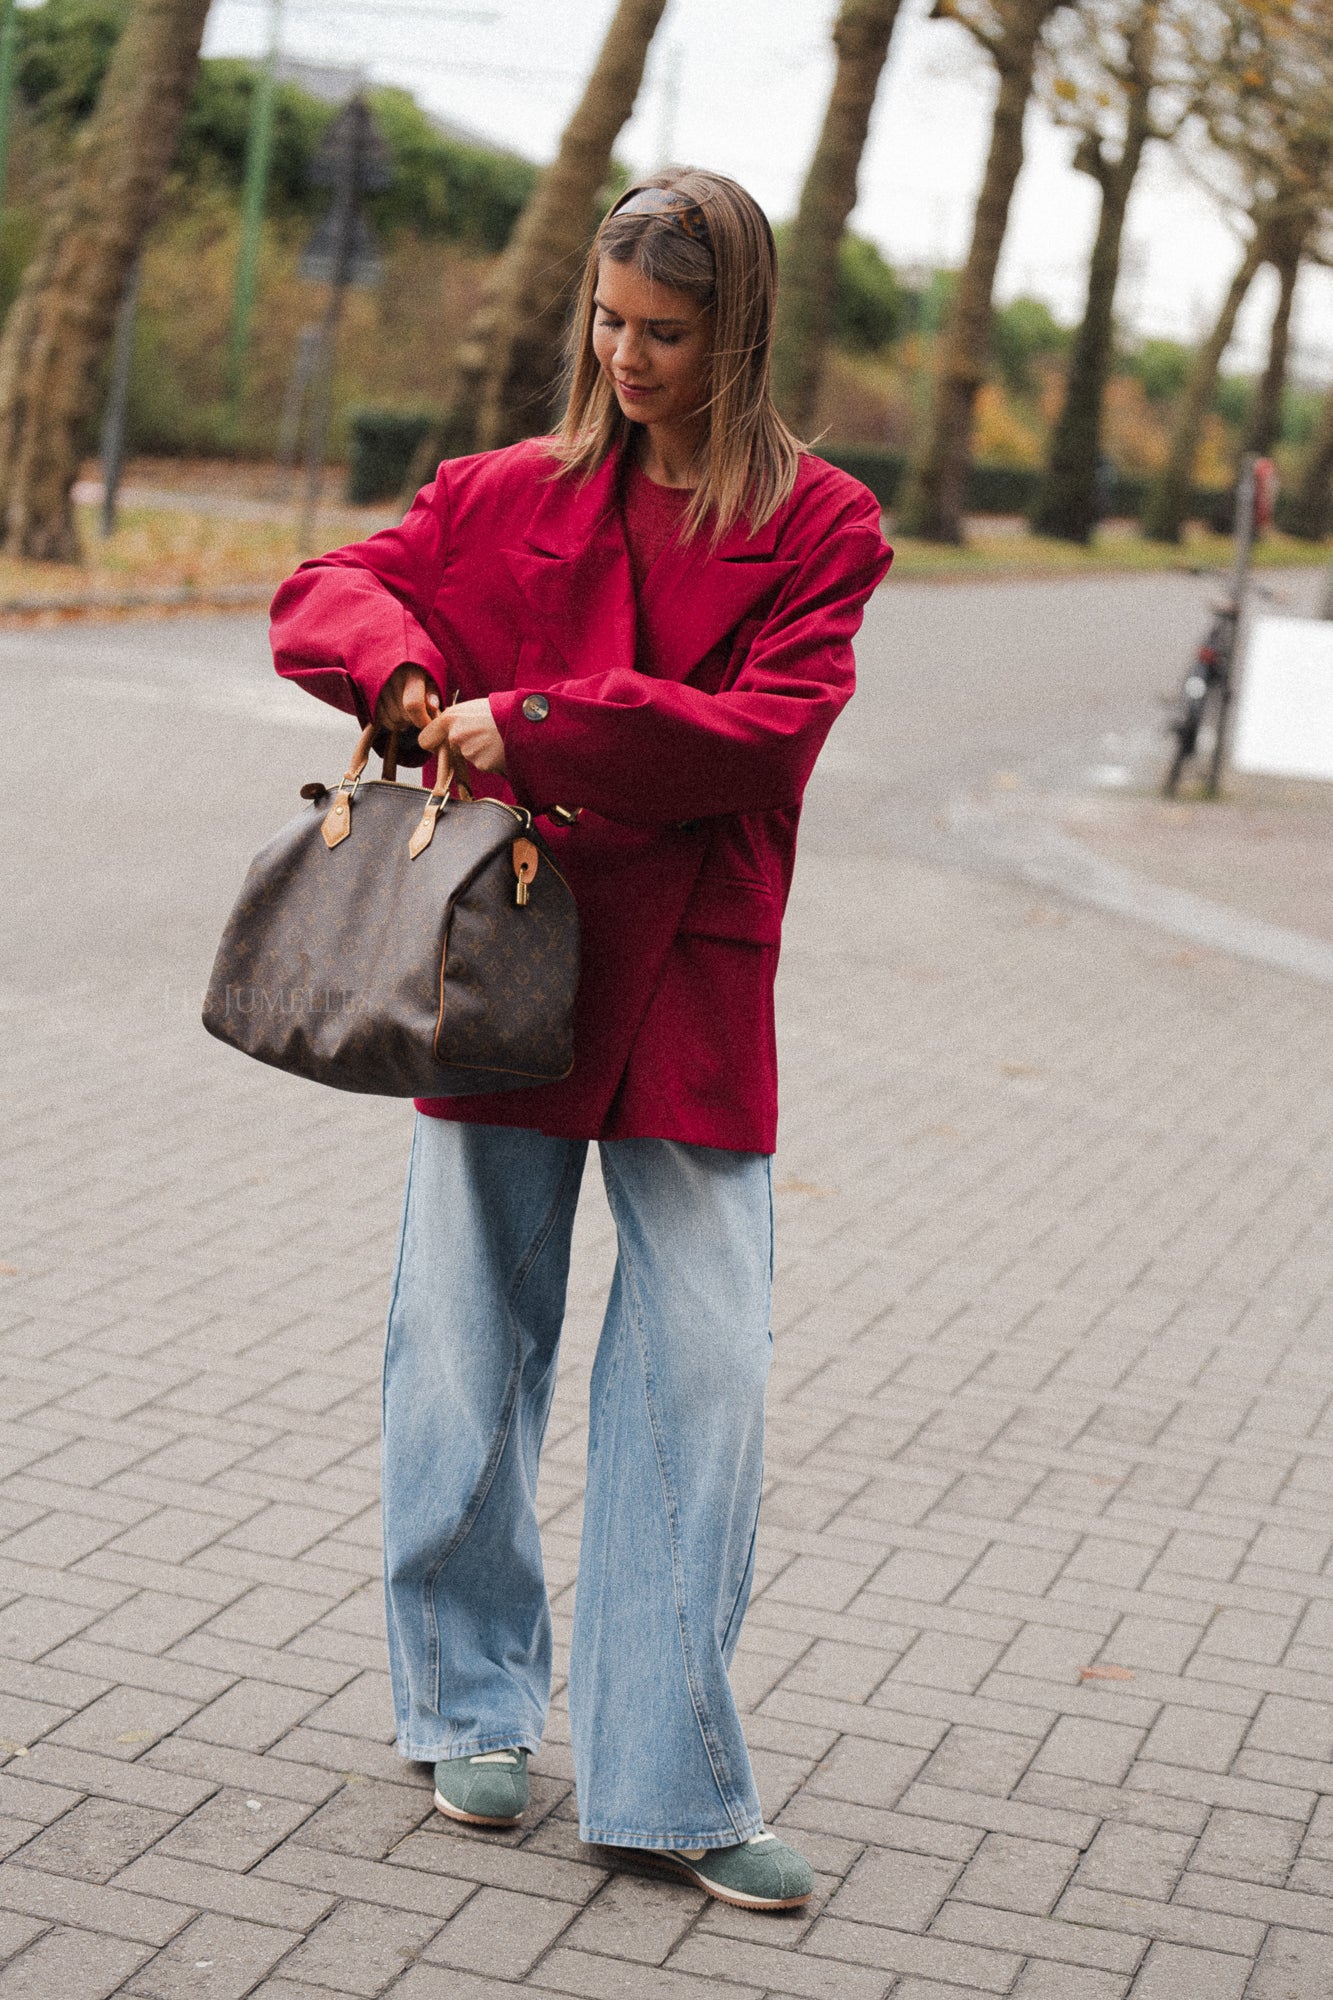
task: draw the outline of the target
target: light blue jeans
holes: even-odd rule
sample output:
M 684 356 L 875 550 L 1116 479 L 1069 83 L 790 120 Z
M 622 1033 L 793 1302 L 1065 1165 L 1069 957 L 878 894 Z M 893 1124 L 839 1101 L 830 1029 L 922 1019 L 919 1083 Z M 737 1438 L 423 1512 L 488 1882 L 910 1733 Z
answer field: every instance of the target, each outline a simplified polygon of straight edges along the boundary
M 569 1688 L 581 1837 L 589 1842 L 648 1848 L 729 1846 L 761 1830 L 760 1805 L 727 1673 L 750 1592 L 762 1469 L 764 1395 L 771 1351 L 772 1198 L 769 1158 L 648 1138 L 601 1143 L 602 1173 L 618 1236 L 618 1258 L 591 1381 L 588 1470 Z M 550 1406 L 567 1284 L 571 1231 L 588 1146 L 531 1132 L 417 1117 L 389 1316 L 384 1385 L 384 1529 L 389 1648 L 400 1754 L 422 1762 L 510 1747 L 539 1748 L 549 1701 L 552 1640 L 535 1505 L 539 1455 Z

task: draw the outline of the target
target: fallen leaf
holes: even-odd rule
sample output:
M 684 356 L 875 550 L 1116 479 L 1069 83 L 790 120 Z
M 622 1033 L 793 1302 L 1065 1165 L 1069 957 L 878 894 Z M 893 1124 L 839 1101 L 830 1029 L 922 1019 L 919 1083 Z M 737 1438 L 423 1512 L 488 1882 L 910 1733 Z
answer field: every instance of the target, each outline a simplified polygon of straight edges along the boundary
M 17 1266 L 7 1263 L 0 1263 L 0 1275 L 11 1276 L 16 1276 L 20 1274 Z
M 1129 1682 L 1135 1678 L 1133 1670 L 1114 1665 L 1084 1665 L 1079 1670 L 1079 1681 L 1094 1680 L 1107 1680 L 1119 1682 Z
M 27 1747 L 9 1740 L 0 1739 L 0 1755 L 26 1756 L 30 1753 Z
M 822 1199 L 830 1196 L 835 1192 L 832 1188 L 797 1178 L 789 1175 L 775 1184 L 774 1192 L 782 1194 L 802 1194 Z
M 1008 1077 L 1020 1077 L 1037 1076 L 1042 1073 L 1040 1069 L 1034 1066 L 1017 1062 L 1002 1062 L 1000 1066 L 1001 1073 Z
M 122 1732 L 116 1736 L 115 1741 L 122 1745 L 131 1745 L 150 1742 L 156 1740 L 157 1731 L 141 1729 Z

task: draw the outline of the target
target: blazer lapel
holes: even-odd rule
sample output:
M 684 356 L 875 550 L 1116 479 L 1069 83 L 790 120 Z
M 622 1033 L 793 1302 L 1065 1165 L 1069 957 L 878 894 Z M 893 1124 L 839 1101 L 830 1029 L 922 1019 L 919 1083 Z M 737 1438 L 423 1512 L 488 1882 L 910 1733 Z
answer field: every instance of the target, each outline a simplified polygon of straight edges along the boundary
M 772 517 L 757 534 L 749 535 L 743 522 L 733 528 L 715 550 L 710 550 L 707 527 L 688 546 L 674 540 L 665 548 L 644 582 L 641 615 L 652 624 L 656 669 L 663 678 L 683 680 L 716 645 L 748 617 L 769 607 L 796 565 L 775 557 L 776 523 Z
M 500 551 L 547 637 L 575 675 L 635 664 L 636 619 L 632 577 L 617 502 L 617 461 L 613 455 L 581 487 L 565 477 L 548 482 L 529 522 L 522 546 Z
M 620 464 L 613 454 L 582 487 L 565 478 L 548 482 L 529 522 L 522 545 L 500 551 L 547 637 L 575 676 L 635 664 L 637 620 L 632 577 L 618 499 Z M 711 551 L 705 529 L 691 544 L 669 543 L 645 580 L 641 613 L 652 622 L 656 670 L 662 678 L 684 680 L 724 637 L 750 616 L 767 609 L 797 565 L 775 556 L 777 522 L 772 518 L 753 536 L 742 521 Z

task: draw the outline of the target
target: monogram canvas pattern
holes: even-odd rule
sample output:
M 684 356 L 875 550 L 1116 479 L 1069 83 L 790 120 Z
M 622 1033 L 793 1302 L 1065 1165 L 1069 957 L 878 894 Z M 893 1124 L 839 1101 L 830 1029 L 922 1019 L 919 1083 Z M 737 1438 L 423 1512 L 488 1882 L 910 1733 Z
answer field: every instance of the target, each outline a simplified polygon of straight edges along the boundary
M 373 781 L 360 787 L 352 804 L 352 834 L 331 850 L 320 836 L 327 800 L 299 813 L 255 858 L 219 945 L 203 1013 L 208 1031 L 254 1058 L 336 1088 L 394 1096 L 461 1096 L 557 1080 L 573 1067 L 572 1019 L 579 965 L 578 922 L 572 895 L 543 846 L 526 907 L 516 904 L 511 849 L 521 826 L 496 801 L 453 802 L 441 813 L 431 845 L 414 860 L 407 849 L 426 796 L 418 788 Z

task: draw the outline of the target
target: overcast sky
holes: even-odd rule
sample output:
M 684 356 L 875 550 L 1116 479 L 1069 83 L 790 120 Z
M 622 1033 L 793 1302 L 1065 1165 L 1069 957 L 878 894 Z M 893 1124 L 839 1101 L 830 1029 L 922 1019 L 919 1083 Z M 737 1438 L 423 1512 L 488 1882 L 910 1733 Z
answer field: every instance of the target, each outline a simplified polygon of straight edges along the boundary
M 635 116 L 618 143 L 617 153 L 638 170 L 667 158 L 728 171 L 752 190 L 776 220 L 792 212 L 822 115 L 832 70 L 828 32 L 837 0 L 669 0 Z M 550 157 L 602 37 L 613 0 L 283 0 L 282 46 L 293 57 L 363 67 L 373 81 L 405 85 L 426 105 L 539 160 Z M 994 85 L 989 67 L 962 28 L 925 19 L 930 0 L 904 0 L 862 167 L 859 204 L 852 222 L 900 266 L 961 261 L 985 153 Z M 1237 238 L 1209 199 L 1159 147 L 1140 177 L 1131 208 L 1119 307 L 1138 330 L 1194 339 L 1215 311 L 1237 256 Z M 1096 187 L 1069 167 L 1071 140 L 1033 110 L 1028 119 L 1026 161 L 1011 216 L 999 281 L 1001 297 L 1035 292 L 1065 319 L 1076 319 L 1096 211 Z M 1303 378 L 1333 379 L 1333 273 L 1305 275 L 1296 310 L 1296 367 Z M 264 46 L 274 0 L 213 0 L 205 53 L 254 54 Z M 1250 366 L 1261 354 L 1275 290 L 1265 272 L 1248 303 L 1232 362 Z

